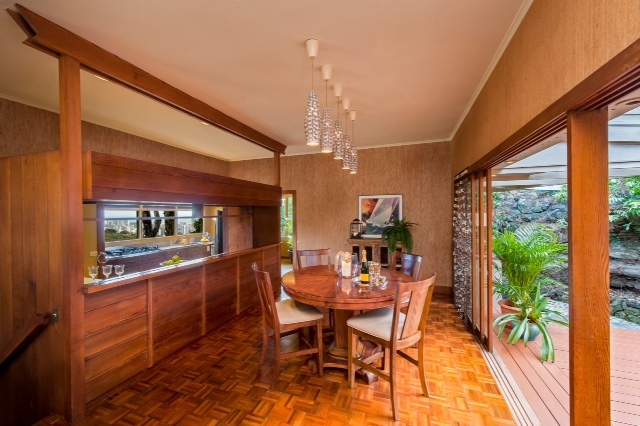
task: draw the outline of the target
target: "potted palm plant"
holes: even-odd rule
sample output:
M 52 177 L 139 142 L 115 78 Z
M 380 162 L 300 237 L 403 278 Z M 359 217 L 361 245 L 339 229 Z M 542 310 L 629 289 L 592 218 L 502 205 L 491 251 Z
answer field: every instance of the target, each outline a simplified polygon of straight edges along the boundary
M 509 325 L 513 326 L 506 342 L 514 344 L 519 340 L 531 341 L 540 333 L 543 337 L 541 361 L 556 360 L 553 342 L 547 328 L 548 324 L 553 323 L 568 327 L 568 322 L 562 314 L 547 307 L 548 299 L 543 291 L 544 285 L 555 281 L 542 275 L 542 273 L 564 265 L 565 261 L 563 255 L 566 251 L 566 245 L 559 242 L 554 232 L 547 226 L 535 223 L 526 225 L 514 231 L 496 232 L 493 241 L 493 252 L 497 259 L 494 263 L 494 293 L 500 294 L 512 304 L 513 309 L 502 314 L 494 321 L 493 326 L 498 328 L 499 337 Z
M 383 243 L 386 243 L 391 252 L 395 251 L 398 243 L 409 253 L 412 253 L 413 243 L 413 238 L 411 233 L 411 229 L 418 224 L 403 220 L 394 220 L 393 225 L 385 229 L 382 233 L 381 238 Z

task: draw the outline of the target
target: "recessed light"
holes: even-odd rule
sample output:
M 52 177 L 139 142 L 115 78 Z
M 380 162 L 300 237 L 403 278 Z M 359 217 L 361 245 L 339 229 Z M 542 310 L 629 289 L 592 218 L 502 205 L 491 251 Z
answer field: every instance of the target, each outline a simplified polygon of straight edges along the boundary
M 204 125 L 209 126 L 209 123 L 208 123 L 204 121 L 200 122 Z
M 109 80 L 103 77 L 98 75 L 93 75 L 97 78 L 104 81 L 109 81 Z
M 512 164 L 516 161 L 507 161 L 507 164 Z

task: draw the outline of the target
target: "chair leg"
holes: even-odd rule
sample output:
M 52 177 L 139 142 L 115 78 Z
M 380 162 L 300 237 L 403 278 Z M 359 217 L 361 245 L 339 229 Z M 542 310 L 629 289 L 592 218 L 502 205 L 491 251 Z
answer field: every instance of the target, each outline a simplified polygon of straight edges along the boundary
M 323 345 L 323 319 L 319 319 L 316 328 L 317 328 L 316 337 L 316 346 L 318 349 L 318 373 L 319 377 L 323 377 L 323 350 L 324 352 Z
M 392 409 L 394 421 L 399 421 L 398 404 L 397 396 L 396 391 L 396 357 L 395 350 L 393 350 L 390 357 L 389 361 L 390 367 L 390 389 Z
M 263 342 L 260 361 L 260 365 L 264 364 L 266 358 L 266 354 L 268 345 L 268 328 L 263 317 Z
M 353 363 L 353 360 L 356 356 L 355 352 L 356 348 L 356 341 L 358 336 L 353 333 L 353 329 L 350 327 L 348 327 L 348 382 L 349 388 L 354 388 L 355 384 L 355 367 Z
M 385 373 L 389 373 L 389 365 L 390 351 L 388 348 L 384 348 L 383 365 L 383 370 Z
M 426 383 L 426 378 L 424 362 L 424 340 L 422 339 L 417 342 L 418 350 L 418 364 L 419 374 L 423 393 L 427 398 L 429 395 Z
M 274 374 L 273 379 L 272 388 L 275 388 L 279 377 L 280 369 L 281 347 L 280 335 L 279 331 L 274 331 Z

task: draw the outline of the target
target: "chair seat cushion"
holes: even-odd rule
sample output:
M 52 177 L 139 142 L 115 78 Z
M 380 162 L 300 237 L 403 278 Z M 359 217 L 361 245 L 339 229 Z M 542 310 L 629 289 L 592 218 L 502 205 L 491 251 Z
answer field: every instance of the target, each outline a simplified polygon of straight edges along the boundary
M 379 308 L 350 318 L 347 322 L 348 326 L 363 332 L 387 341 L 390 341 L 394 310 L 389 308 Z M 406 316 L 402 313 L 399 313 L 398 335 L 397 338 L 401 339 L 402 332 L 404 325 Z
M 297 302 L 292 299 L 287 299 L 287 300 L 276 302 L 276 307 L 280 324 L 293 324 L 302 322 L 318 320 L 323 318 L 323 314 L 318 308 L 299 302 Z

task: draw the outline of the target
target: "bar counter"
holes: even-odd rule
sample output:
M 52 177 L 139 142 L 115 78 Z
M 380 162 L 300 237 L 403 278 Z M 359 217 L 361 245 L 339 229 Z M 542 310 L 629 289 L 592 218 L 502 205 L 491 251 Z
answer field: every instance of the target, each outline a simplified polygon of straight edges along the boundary
M 85 294 L 84 315 L 85 371 L 85 402 L 94 400 L 141 371 L 247 309 L 260 304 L 251 265 L 255 261 L 262 270 L 268 271 L 274 284 L 274 293 L 280 294 L 280 243 L 267 246 L 234 253 L 222 254 L 184 262 L 178 265 L 162 267 L 87 284 L 81 289 Z

